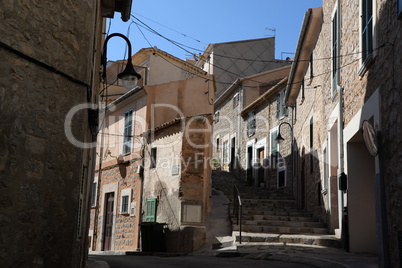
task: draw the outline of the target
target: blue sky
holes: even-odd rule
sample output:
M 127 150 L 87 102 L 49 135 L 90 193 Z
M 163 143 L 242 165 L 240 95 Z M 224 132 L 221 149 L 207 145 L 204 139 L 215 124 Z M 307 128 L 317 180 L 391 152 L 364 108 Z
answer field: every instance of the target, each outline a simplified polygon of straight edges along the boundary
M 193 53 L 197 54 L 202 52 L 208 44 L 269 37 L 275 33 L 268 29 L 275 29 L 276 43 L 276 59 L 284 59 L 288 56 L 294 56 L 287 53 L 294 53 L 305 12 L 310 8 L 322 6 L 322 0 L 251 0 L 247 1 L 231 0 L 207 0 L 201 1 L 173 0 L 169 1 L 165 0 L 133 0 L 132 15 L 136 17 L 124 23 L 120 18 L 120 13 L 115 13 L 114 19 L 107 20 L 106 31 L 110 34 L 118 32 L 128 36 L 132 45 L 133 54 L 143 47 L 155 46 L 179 58 L 184 59 L 188 57 Z M 116 60 L 125 58 L 127 52 L 124 40 L 118 37 L 114 37 L 108 41 L 107 60 Z M 181 49 L 164 38 L 183 44 Z

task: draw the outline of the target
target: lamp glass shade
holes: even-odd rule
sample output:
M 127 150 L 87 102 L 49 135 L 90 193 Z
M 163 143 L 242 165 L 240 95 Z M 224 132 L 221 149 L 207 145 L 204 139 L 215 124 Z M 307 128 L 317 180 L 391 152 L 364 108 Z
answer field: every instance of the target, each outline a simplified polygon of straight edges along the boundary
M 137 84 L 138 79 L 141 79 L 141 75 L 136 72 L 131 62 L 131 60 L 129 60 L 126 65 L 126 67 L 124 71 L 118 74 L 118 80 L 119 78 L 122 84 L 126 89 L 130 89 L 134 88 Z
M 138 79 L 136 78 L 132 80 L 129 80 L 119 79 L 119 84 L 123 86 L 125 89 L 130 90 L 136 87 L 137 85 Z

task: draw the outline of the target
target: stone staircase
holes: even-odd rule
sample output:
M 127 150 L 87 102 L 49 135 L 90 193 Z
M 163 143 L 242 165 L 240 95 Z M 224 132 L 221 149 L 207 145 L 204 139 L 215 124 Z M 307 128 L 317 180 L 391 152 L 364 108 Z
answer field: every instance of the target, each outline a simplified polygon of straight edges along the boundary
M 309 212 L 298 210 L 294 198 L 286 194 L 282 193 L 269 191 L 267 188 L 263 188 L 248 186 L 243 182 L 238 180 L 234 176 L 227 172 L 219 171 L 214 171 L 213 176 L 213 187 L 224 192 L 227 197 L 231 200 L 229 208 L 232 225 L 233 236 L 238 248 L 243 248 L 253 246 L 261 247 L 284 246 L 314 246 L 333 247 L 337 248 L 341 247 L 341 241 L 334 236 L 329 234 L 325 224 L 319 221 Z M 239 227 L 237 220 L 238 215 L 233 215 L 233 184 L 236 184 L 239 190 L 243 206 L 242 213 L 242 243 L 240 244 Z

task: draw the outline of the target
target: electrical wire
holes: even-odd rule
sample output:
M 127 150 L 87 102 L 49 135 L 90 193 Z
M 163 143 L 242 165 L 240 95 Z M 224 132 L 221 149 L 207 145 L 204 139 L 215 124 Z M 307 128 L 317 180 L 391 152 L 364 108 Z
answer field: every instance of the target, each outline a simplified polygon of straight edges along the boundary
M 202 53 L 205 50 L 201 50 L 178 42 L 164 36 L 143 22 L 133 15 L 130 15 L 144 25 L 139 25 L 137 26 L 142 27 L 147 30 L 153 33 L 174 44 L 175 45 L 179 45 Z M 253 59 L 223 55 L 222 55 L 218 53 L 214 53 L 215 56 L 231 59 L 235 60 L 246 61 L 256 62 L 271 63 L 276 63 L 282 60 L 275 59 L 271 60 Z M 325 60 L 331 60 L 334 58 L 341 58 L 345 57 L 352 56 L 363 53 L 363 51 L 361 52 L 356 52 L 335 56 L 337 57 L 329 57 L 317 58 L 313 59 L 316 61 Z M 187 50 L 184 50 L 184 51 L 193 55 L 194 55 L 198 54 Z M 311 61 L 308 59 L 306 60 L 299 60 L 295 62 L 302 62 Z M 163 27 L 166 27 L 170 29 L 170 28 L 166 26 Z M 296 61 L 291 61 L 294 62 Z
M 132 17 L 136 19 L 142 23 L 146 26 L 145 29 L 146 29 L 171 42 L 180 48 L 189 53 L 192 54 L 191 52 L 186 49 L 185 49 L 178 45 L 178 44 L 183 45 L 170 39 L 165 37 L 154 30 L 149 26 L 144 23 L 133 15 L 131 15 Z M 231 72 L 215 64 L 214 64 L 209 63 L 213 66 L 237 77 L 242 76 L 236 73 L 232 72 Z M 360 52 L 356 52 L 337 56 L 337 58 L 342 58 L 348 56 L 353 56 L 358 54 L 362 54 L 364 51 Z M 324 58 L 320 58 L 316 59 L 315 57 L 314 61 L 323 60 L 331 60 L 335 58 L 336 57 L 326 57 Z M 216 55 L 219 56 L 234 59 L 240 60 L 242 58 L 236 58 L 230 57 L 223 55 Z M 233 83 L 227 83 L 214 81 L 217 83 L 229 85 Z M 300 60 L 296 61 L 291 61 L 294 62 L 311 61 L 309 60 Z M 260 61 L 258 60 L 246 59 L 244 60 L 251 61 Z M 260 83 L 260 81 L 256 81 L 251 79 L 249 81 Z M 262 61 L 265 62 L 278 62 L 278 60 L 274 61 Z M 139 27 L 144 27 L 141 25 L 136 25 Z M 326 72 L 321 75 L 328 73 Z M 320 76 L 321 74 L 320 75 L 316 75 L 316 76 Z M 245 76 L 243 73 L 243 77 Z M 345 65 L 348 66 L 349 64 Z
M 134 12 L 133 13 L 137 14 L 137 15 L 149 20 L 159 25 L 175 32 L 187 38 L 189 38 L 199 43 L 201 43 L 207 45 L 208 45 L 208 44 L 201 41 L 186 34 L 180 32 L 167 26 L 157 22 L 156 21 L 146 17 L 138 13 Z

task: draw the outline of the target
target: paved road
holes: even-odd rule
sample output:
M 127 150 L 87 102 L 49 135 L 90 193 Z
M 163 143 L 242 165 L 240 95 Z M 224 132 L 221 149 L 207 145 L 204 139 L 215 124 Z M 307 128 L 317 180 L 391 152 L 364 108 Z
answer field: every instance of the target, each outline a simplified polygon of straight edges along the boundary
M 311 267 L 313 266 L 299 263 L 293 263 L 269 260 L 258 260 L 239 257 L 226 257 L 204 256 L 190 256 L 168 257 L 146 256 L 127 256 L 123 255 L 119 256 L 100 256 L 90 256 L 91 259 L 105 261 L 109 264 L 110 268 L 153 268 L 180 267 L 203 268 L 212 268 L 217 267 L 222 268 L 229 267 L 227 268 L 247 267 L 258 268 L 262 267 L 277 268 L 298 268 Z

